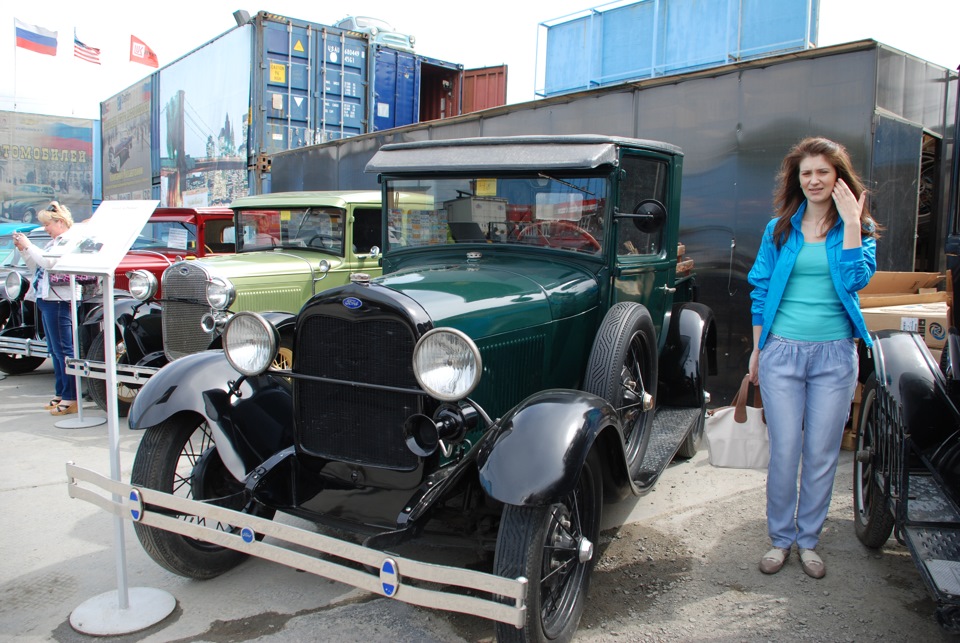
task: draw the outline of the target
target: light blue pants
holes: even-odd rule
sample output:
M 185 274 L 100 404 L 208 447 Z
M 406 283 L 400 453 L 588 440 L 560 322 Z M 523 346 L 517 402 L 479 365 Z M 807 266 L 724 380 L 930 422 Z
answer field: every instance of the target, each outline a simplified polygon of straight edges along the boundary
M 796 543 L 799 548 L 813 549 L 817 544 L 830 504 L 843 430 L 849 411 L 856 383 L 858 365 L 854 340 L 848 339 L 820 342 L 799 341 L 781 338 L 770 334 L 759 355 L 759 378 L 770 442 L 770 460 L 767 477 L 767 518 L 769 535 L 773 546 L 787 548 Z

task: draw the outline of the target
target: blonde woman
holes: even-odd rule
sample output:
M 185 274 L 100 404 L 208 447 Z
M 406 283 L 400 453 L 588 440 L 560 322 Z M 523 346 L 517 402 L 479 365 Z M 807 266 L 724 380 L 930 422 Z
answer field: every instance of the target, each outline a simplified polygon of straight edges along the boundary
M 43 256 L 43 250 L 50 247 L 71 228 L 74 222 L 69 209 L 54 200 L 47 209 L 38 214 L 38 219 L 52 239 L 43 249 L 37 248 L 24 234 L 15 234 L 14 243 L 33 274 L 32 289 L 45 333 L 50 358 L 53 363 L 55 378 L 55 396 L 47 405 L 51 414 L 56 416 L 77 413 L 78 407 L 75 378 L 65 372 L 65 359 L 74 356 L 71 306 L 72 300 L 69 283 L 51 283 L 49 271 L 57 261 Z

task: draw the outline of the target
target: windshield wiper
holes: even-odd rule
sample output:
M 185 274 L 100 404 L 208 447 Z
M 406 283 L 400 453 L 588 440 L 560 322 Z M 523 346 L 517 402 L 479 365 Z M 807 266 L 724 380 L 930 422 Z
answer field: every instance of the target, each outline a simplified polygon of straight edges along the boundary
M 538 173 L 538 177 L 547 179 L 553 181 L 557 182 L 563 185 L 574 189 L 591 196 L 597 196 L 593 193 L 583 188 L 568 182 L 546 174 L 542 173 Z

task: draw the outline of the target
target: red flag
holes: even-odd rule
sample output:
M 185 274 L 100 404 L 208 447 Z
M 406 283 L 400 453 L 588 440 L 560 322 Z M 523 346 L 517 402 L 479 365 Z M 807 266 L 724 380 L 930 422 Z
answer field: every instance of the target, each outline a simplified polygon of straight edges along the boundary
M 130 61 L 139 63 L 156 68 L 158 67 L 158 59 L 156 53 L 142 41 L 131 34 L 130 55 Z

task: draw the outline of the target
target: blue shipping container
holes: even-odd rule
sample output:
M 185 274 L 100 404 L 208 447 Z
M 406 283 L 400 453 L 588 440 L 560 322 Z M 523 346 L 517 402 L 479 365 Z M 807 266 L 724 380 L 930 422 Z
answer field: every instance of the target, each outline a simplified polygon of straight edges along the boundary
M 542 23 L 538 32 L 537 95 L 546 96 L 735 62 L 773 54 L 806 49 L 815 45 L 820 0 L 641 0 L 633 3 L 614 2 Z

